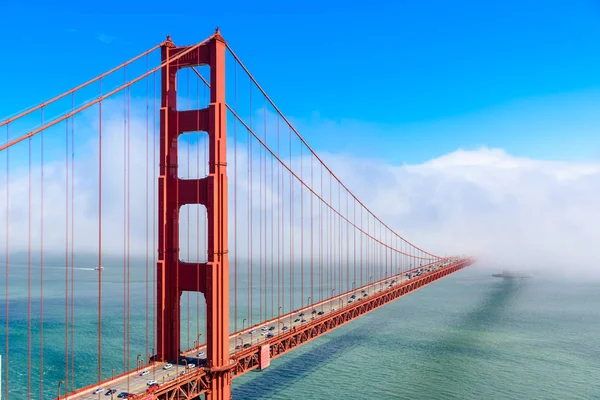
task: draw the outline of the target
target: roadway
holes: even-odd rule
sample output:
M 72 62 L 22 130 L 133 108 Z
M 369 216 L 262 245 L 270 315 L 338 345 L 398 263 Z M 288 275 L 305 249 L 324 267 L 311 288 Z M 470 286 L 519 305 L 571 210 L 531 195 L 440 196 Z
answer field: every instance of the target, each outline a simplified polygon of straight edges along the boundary
M 269 334 L 276 336 L 288 330 L 326 315 L 331 312 L 368 297 L 376 293 L 451 264 L 460 258 L 444 260 L 415 270 L 410 273 L 404 272 L 374 283 L 330 298 L 279 317 L 245 329 L 230 336 L 230 353 L 232 354 L 241 349 L 270 340 Z M 187 370 L 190 371 L 206 363 L 206 344 L 183 353 L 188 362 L 194 364 L 195 368 L 186 368 L 185 362 L 178 364 L 173 364 L 171 368 L 165 369 L 166 363 L 155 363 L 137 371 L 132 371 L 130 375 L 118 377 L 113 380 L 102 383 L 102 386 L 94 386 L 68 396 L 66 399 L 117 399 L 120 393 L 141 394 L 147 391 L 149 379 L 155 381 L 160 385 L 174 379 Z M 117 392 L 109 396 L 105 393 L 110 389 L 117 389 Z M 99 388 L 105 389 L 101 392 L 94 395 L 94 391 Z M 141 376 L 142 371 L 148 371 L 146 375 Z

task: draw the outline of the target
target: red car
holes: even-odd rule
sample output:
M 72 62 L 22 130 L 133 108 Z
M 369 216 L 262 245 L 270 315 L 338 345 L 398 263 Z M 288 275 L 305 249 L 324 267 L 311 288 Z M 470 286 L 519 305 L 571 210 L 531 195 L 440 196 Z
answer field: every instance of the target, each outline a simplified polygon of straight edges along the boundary
M 158 390 L 159 386 L 159 384 L 155 383 L 151 385 L 146 389 L 146 393 L 154 392 L 154 391 Z

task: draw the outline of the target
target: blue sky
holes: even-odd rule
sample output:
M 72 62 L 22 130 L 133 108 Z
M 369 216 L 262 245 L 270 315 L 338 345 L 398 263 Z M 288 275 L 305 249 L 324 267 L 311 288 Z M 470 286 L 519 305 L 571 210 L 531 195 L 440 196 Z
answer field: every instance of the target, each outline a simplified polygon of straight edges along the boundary
M 174 5 L 163 15 L 164 2 L 131 1 L 125 6 L 117 2 L 102 2 L 102 6 L 64 3 L 60 6 L 31 2 L 26 8 L 11 0 L 5 3 L 0 32 L 9 50 L 4 52 L 10 62 L 0 62 L 0 117 L 8 116 L 70 88 L 126 60 L 163 40 L 167 32 L 180 44 L 195 43 L 210 35 L 216 25 L 277 104 L 296 122 L 304 136 L 316 149 L 382 159 L 396 164 L 422 162 L 461 148 L 471 149 L 483 145 L 502 148 L 513 155 L 544 159 L 588 161 L 600 159 L 600 51 L 600 0 L 543 1 L 428 1 L 368 2 L 370 9 L 364 10 L 356 3 L 307 1 L 300 5 L 282 5 L 272 1 L 249 5 L 245 2 L 219 3 L 219 7 Z

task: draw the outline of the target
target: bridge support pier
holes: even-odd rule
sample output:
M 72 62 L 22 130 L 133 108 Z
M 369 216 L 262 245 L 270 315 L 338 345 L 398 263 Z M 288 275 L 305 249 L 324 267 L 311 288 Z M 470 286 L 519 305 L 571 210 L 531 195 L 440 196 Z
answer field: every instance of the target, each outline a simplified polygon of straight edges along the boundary
M 207 369 L 211 375 L 210 390 L 205 397 L 209 400 L 230 400 L 231 368 L 229 357 L 229 290 L 227 182 L 226 163 L 226 136 L 225 63 L 226 45 L 218 30 L 208 42 L 198 46 L 176 47 L 168 38 L 162 47 L 162 61 L 167 64 L 161 70 L 160 158 L 159 192 L 158 197 L 159 238 L 157 273 L 157 353 L 155 358 L 162 361 L 177 361 L 180 355 L 180 298 L 183 291 L 203 292 L 205 296 L 207 313 Z M 207 263 L 188 263 L 179 259 L 179 208 L 187 204 L 203 204 L 207 211 Z M 178 111 L 176 101 L 176 76 L 179 69 L 208 64 L 210 68 L 210 103 L 207 109 Z M 181 133 L 205 130 L 208 135 L 208 148 L 209 175 L 205 178 L 189 180 L 178 179 L 178 138 Z M 186 53 L 174 61 L 169 63 L 169 59 L 181 53 Z
M 262 370 L 270 366 L 270 345 L 268 342 L 267 344 L 260 346 L 259 359 L 259 369 Z

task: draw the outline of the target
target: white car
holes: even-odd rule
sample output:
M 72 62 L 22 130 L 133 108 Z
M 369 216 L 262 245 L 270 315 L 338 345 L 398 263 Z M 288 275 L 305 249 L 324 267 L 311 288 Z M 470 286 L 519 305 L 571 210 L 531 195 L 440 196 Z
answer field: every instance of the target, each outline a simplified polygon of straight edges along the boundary
M 104 391 L 104 389 L 103 388 L 99 388 L 97 389 L 92 393 L 94 394 L 98 394 Z
M 145 370 L 141 372 L 140 376 L 144 376 L 149 374 L 149 370 Z
M 198 353 L 198 355 L 196 356 L 201 357 L 205 355 L 205 352 L 201 351 L 203 352 Z
M 167 364 L 162 368 L 165 370 L 171 369 L 173 366 L 172 364 Z
M 148 380 L 147 382 L 147 386 L 150 386 L 156 384 L 156 381 L 154 380 Z
M 196 367 L 197 366 L 193 363 L 189 363 L 188 365 L 187 363 L 187 368 L 190 369 L 192 369 Z
M 248 332 L 251 334 L 253 334 L 257 332 L 255 331 L 257 330 L 253 329 Z

